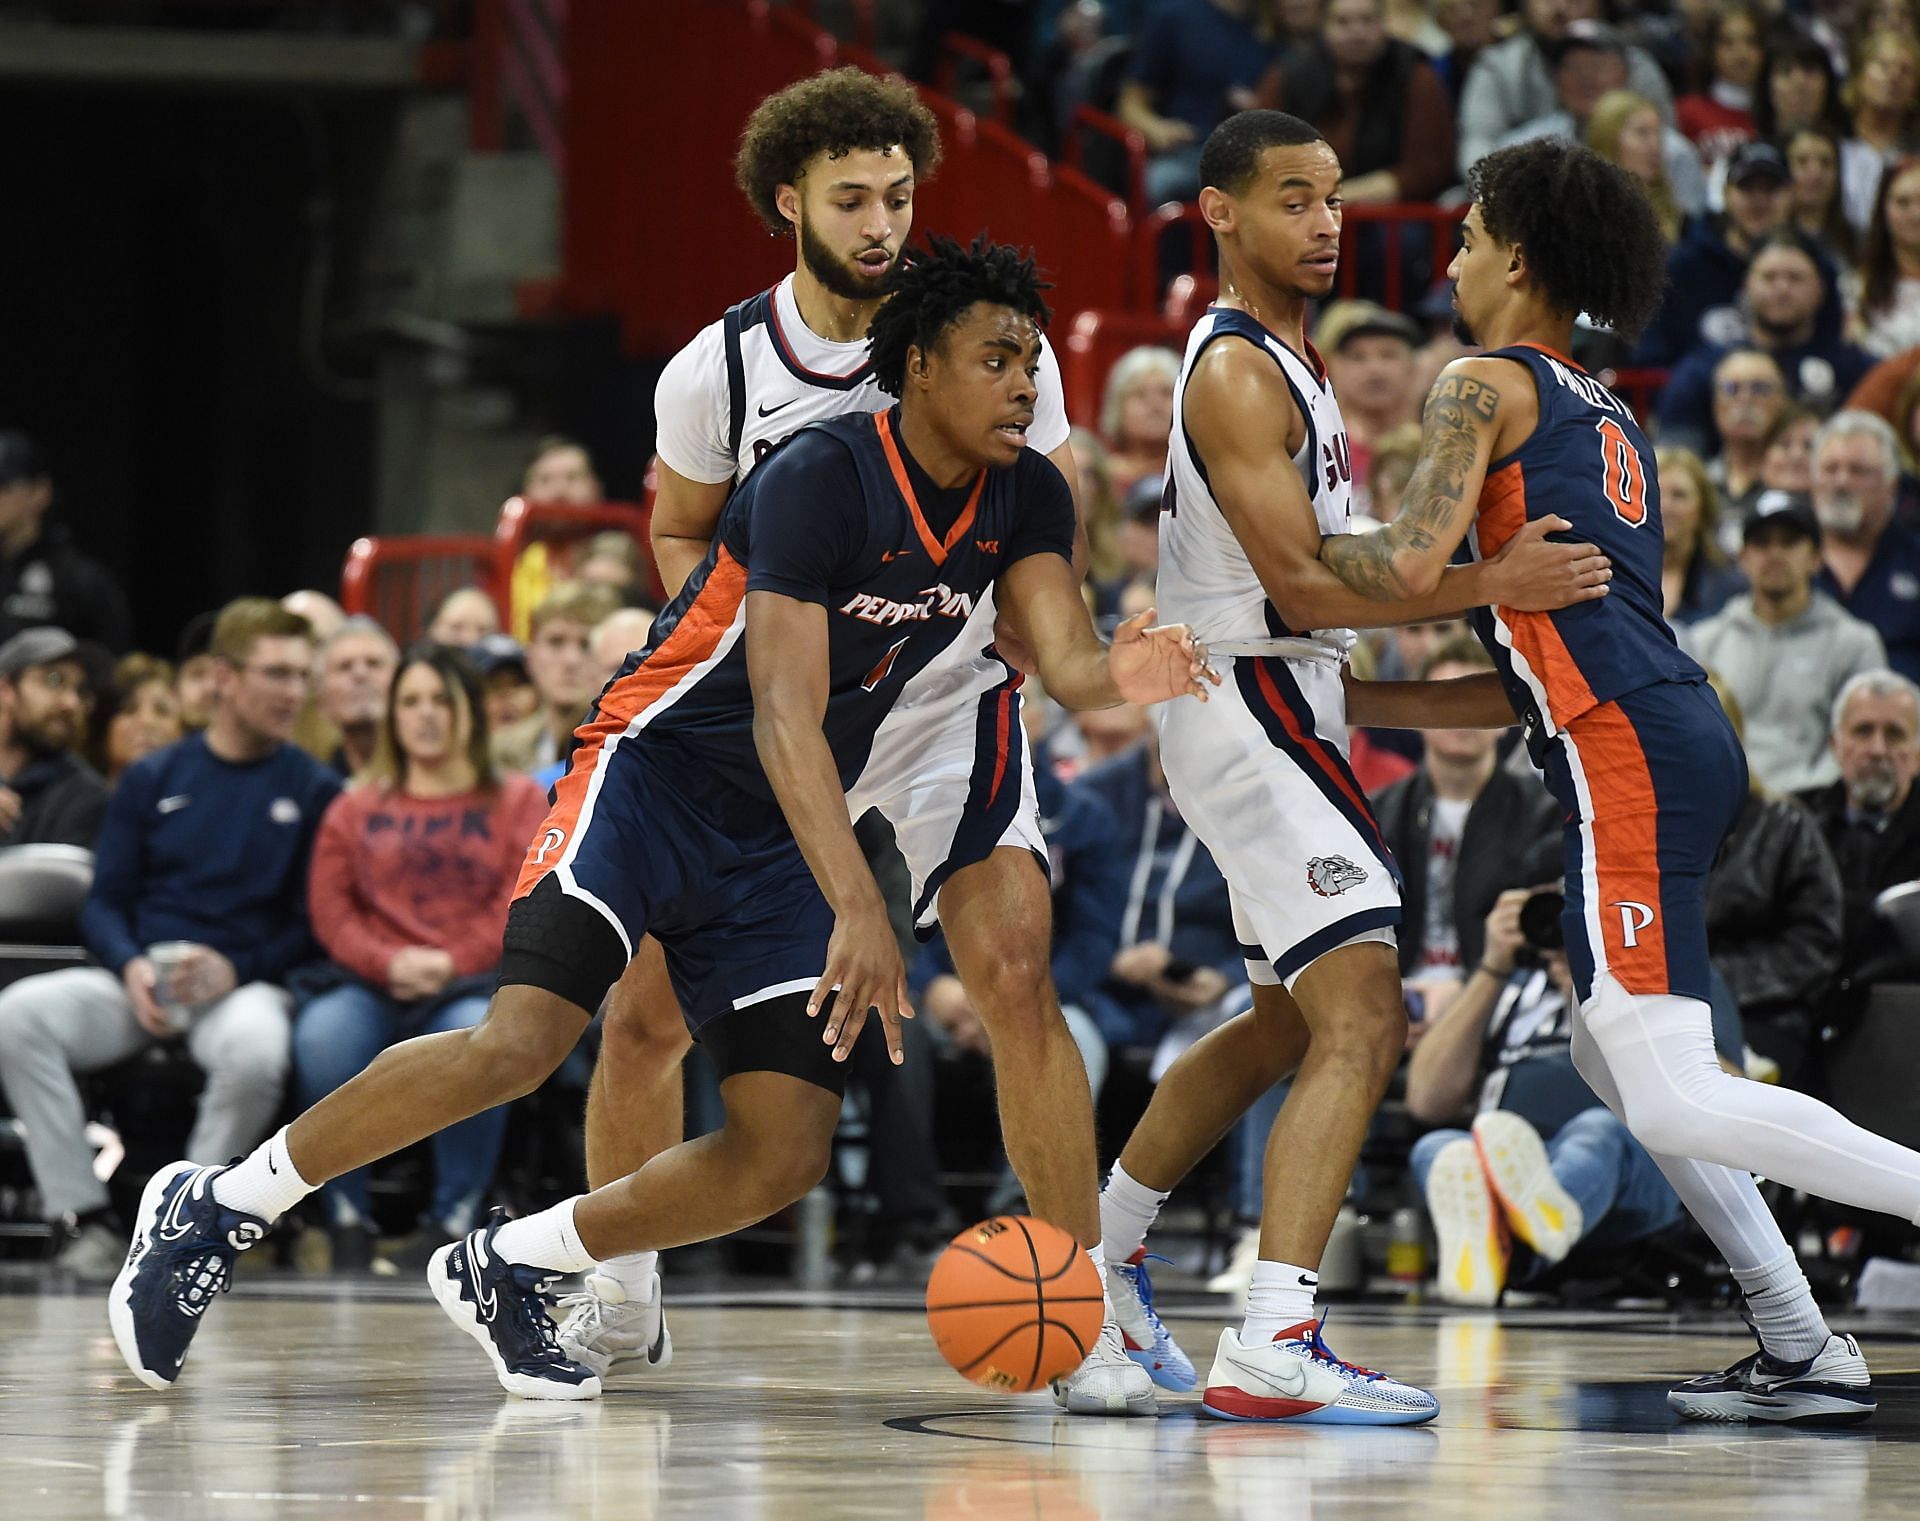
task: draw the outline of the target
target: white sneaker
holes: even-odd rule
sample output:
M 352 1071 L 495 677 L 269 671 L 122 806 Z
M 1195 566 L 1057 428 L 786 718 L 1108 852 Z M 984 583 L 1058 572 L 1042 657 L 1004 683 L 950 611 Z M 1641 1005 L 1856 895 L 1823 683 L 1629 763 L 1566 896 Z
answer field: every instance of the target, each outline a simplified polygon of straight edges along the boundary
M 1243 1305 L 1250 1289 L 1255 1266 L 1259 1258 L 1260 1230 L 1256 1224 L 1243 1230 L 1236 1241 L 1226 1266 L 1206 1283 L 1206 1292 L 1231 1294 Z
M 1507 1281 L 1511 1250 L 1502 1211 L 1493 1194 L 1474 1143 L 1463 1138 L 1443 1145 L 1431 1163 L 1424 1196 L 1436 1237 L 1436 1294 L 1444 1303 L 1486 1308 L 1497 1304 Z
M 667 1366 L 672 1360 L 672 1341 L 665 1321 L 660 1275 L 656 1272 L 651 1279 L 649 1297 L 644 1301 L 632 1298 L 619 1278 L 597 1272 L 586 1277 L 583 1291 L 562 1297 L 558 1306 L 565 1314 L 557 1336 L 564 1355 L 605 1378 L 615 1365 L 641 1363 L 650 1368 Z
M 1483 1169 L 1511 1229 L 1546 1263 L 1561 1263 L 1585 1231 L 1581 1206 L 1565 1191 L 1552 1172 L 1546 1147 L 1536 1128 L 1518 1114 L 1493 1109 L 1477 1116 L 1472 1125 L 1474 1143 Z
M 1151 1416 L 1159 1413 L 1153 1383 L 1147 1371 L 1128 1356 L 1119 1326 L 1111 1317 L 1104 1323 L 1094 1347 L 1076 1371 L 1054 1381 L 1051 1388 L 1056 1402 L 1071 1413 L 1088 1415 Z
M 1222 1332 L 1201 1407 L 1203 1412 L 1218 1419 L 1352 1425 L 1416 1425 L 1434 1419 L 1440 1407 L 1432 1395 L 1380 1373 L 1339 1360 L 1325 1345 L 1318 1322 L 1308 1322 L 1276 1334 L 1270 1342 L 1247 1345 L 1231 1326 Z

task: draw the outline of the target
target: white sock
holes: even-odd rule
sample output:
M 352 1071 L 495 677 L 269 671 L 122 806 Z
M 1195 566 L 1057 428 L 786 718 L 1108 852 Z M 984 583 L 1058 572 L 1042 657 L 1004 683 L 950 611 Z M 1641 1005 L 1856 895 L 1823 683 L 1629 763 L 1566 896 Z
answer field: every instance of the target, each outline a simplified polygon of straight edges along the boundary
M 287 1149 L 287 1130 L 283 1127 L 246 1157 L 214 1179 L 212 1189 L 214 1197 L 221 1205 L 273 1222 L 315 1190 L 316 1185 L 307 1182 L 295 1168 Z
M 1764 1350 L 1780 1361 L 1799 1362 L 1816 1356 L 1832 1335 L 1812 1295 L 1798 1259 L 1790 1254 L 1751 1270 L 1733 1270 L 1732 1275 L 1740 1285 Z
M 599 1265 L 599 1272 L 621 1283 L 630 1302 L 650 1303 L 653 1292 L 652 1278 L 657 1270 L 658 1256 L 657 1251 L 646 1251 L 611 1257 Z
M 1316 1318 L 1315 1300 L 1319 1273 L 1296 1265 L 1261 1259 L 1256 1262 L 1241 1334 L 1242 1344 L 1249 1346 L 1270 1342 L 1276 1334 Z
M 524 1218 L 511 1221 L 501 1228 L 493 1237 L 493 1249 L 510 1262 L 566 1272 L 583 1272 L 597 1266 L 597 1259 L 582 1244 L 574 1222 L 574 1210 L 582 1195 Z
M 1139 1250 L 1169 1195 L 1149 1188 L 1132 1178 L 1116 1159 L 1100 1199 L 1102 1243 L 1106 1256 L 1117 1263 L 1126 1262 Z
M 1115 1312 L 1107 1284 L 1106 1267 L 1106 1256 L 1103 1245 L 1098 1244 L 1085 1249 L 1098 1275 L 1102 1290 L 1103 1304 L 1103 1324 L 1114 1321 Z

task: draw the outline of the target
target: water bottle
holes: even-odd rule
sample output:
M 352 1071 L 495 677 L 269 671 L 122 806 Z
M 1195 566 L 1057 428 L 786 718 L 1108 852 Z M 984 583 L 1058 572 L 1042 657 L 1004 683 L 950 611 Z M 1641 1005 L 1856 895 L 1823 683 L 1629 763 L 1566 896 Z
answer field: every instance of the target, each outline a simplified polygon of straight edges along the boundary
M 830 1260 L 835 1212 L 835 1197 L 831 1189 L 818 1184 L 795 1205 L 796 1238 L 793 1256 L 792 1278 L 798 1287 L 811 1290 L 826 1289 L 830 1276 Z

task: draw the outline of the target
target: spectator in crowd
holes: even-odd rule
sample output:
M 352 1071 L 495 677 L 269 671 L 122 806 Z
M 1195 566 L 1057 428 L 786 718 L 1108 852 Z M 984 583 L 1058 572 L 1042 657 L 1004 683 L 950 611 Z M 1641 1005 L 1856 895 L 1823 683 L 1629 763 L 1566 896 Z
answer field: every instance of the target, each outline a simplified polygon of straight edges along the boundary
M 1142 345 L 1121 356 L 1107 376 L 1101 408 L 1100 433 L 1106 447 L 1111 489 L 1122 501 L 1142 479 L 1163 477 L 1172 423 L 1174 389 L 1181 357 L 1169 348 Z
M 1754 6 L 1737 0 L 1716 6 L 1706 34 L 1705 87 L 1675 102 L 1675 122 L 1708 165 L 1729 159 L 1734 150 L 1757 135 L 1752 106 L 1766 59 L 1761 12 Z
M 1764 240 L 1787 225 L 1789 173 L 1784 159 L 1771 144 L 1757 142 L 1742 146 L 1728 163 L 1724 214 L 1699 219 L 1689 227 L 1668 260 L 1668 289 L 1656 317 L 1634 353 L 1636 364 L 1672 366 L 1701 344 L 1722 344 L 1738 339 L 1742 325 L 1737 305 L 1752 254 Z
M 634 539 L 628 534 L 617 529 L 594 534 L 574 562 L 573 577 L 586 584 L 604 587 L 623 603 L 629 603 L 640 593 L 642 569 L 640 556 Z
M 1737 523 L 1743 523 L 1762 489 L 1761 472 L 1767 434 L 1788 403 L 1787 382 L 1779 363 L 1765 350 L 1738 347 L 1725 352 L 1712 372 L 1711 416 L 1719 450 L 1707 467 L 1721 504 Z
M 1083 768 L 1096 766 L 1116 757 L 1128 754 L 1141 746 L 1150 726 L 1144 710 L 1133 704 L 1122 704 L 1105 709 L 1078 711 L 1071 715 L 1072 724 L 1081 737 L 1081 763 Z
M 1501 137 L 1495 147 L 1503 147 L 1545 136 L 1583 142 L 1597 106 L 1606 95 L 1626 89 L 1629 81 L 1628 50 L 1615 31 L 1596 22 L 1572 21 L 1553 53 L 1553 78 L 1556 95 L 1556 108 L 1520 124 Z M 1679 204 L 1693 213 L 1705 208 L 1706 178 L 1698 154 L 1684 136 L 1662 121 L 1660 139 L 1661 170 Z
M 1920 158 L 1906 158 L 1889 168 L 1882 180 L 1859 269 L 1860 297 L 1857 314 L 1860 346 L 1881 359 L 1920 345 Z
M 114 668 L 110 689 L 96 706 L 95 741 L 91 748 L 92 763 L 111 788 L 136 761 L 179 740 L 184 734 L 172 667 L 158 657 L 136 652 L 123 657 Z
M 1874 414 L 1846 410 L 1828 421 L 1815 437 L 1813 503 L 1821 529 L 1821 569 L 1814 583 L 1853 615 L 1873 626 L 1885 645 L 1888 665 L 1910 679 L 1920 678 L 1920 536 L 1892 522 L 1900 471 L 1899 444 L 1888 422 Z
M 1711 961 L 1738 1006 L 1747 1045 L 1778 1068 L 1778 1080 L 1795 1088 L 1805 1087 L 1818 1036 L 1817 1013 L 1838 970 L 1842 940 L 1842 896 L 1837 867 L 1812 815 L 1799 803 L 1771 795 L 1755 780 L 1708 879 L 1707 922 Z M 1715 689 L 1736 732 L 1744 738 L 1744 715 L 1730 690 L 1716 682 Z
M 1905 386 L 1920 369 L 1920 347 L 1877 362 L 1847 398 L 1847 409 L 1872 412 L 1892 422 L 1897 414 L 1897 401 Z
M 1687 219 L 1704 211 L 1704 183 L 1696 187 L 1700 200 L 1683 206 L 1666 166 L 1666 131 L 1654 104 L 1628 90 L 1608 90 L 1595 105 L 1585 127 L 1584 142 L 1596 152 L 1640 180 L 1670 248 L 1678 241 Z
M 1502 890 L 1514 881 L 1521 861 L 1545 837 L 1559 838 L 1560 811 L 1545 787 L 1531 775 L 1523 779 L 1498 767 L 1498 731 L 1485 729 L 1427 730 L 1421 769 L 1378 793 L 1373 803 L 1381 830 L 1403 874 L 1403 923 L 1398 935 L 1401 971 L 1416 1024 L 1426 1011 L 1445 1007 L 1482 955 L 1484 921 Z M 1493 670 L 1492 661 L 1476 638 L 1463 633 L 1440 645 L 1425 661 L 1420 679 L 1445 681 Z
M 1784 793 L 1824 783 L 1836 773 L 1827 737 L 1833 700 L 1853 675 L 1885 665 L 1885 655 L 1879 635 L 1812 585 L 1819 566 L 1820 527 L 1804 497 L 1765 492 L 1744 527 L 1741 566 L 1751 584 L 1752 592 L 1733 597 L 1721 612 L 1681 631 L 1683 647 L 1724 682 L 1744 712 L 1746 747 L 1751 775 L 1772 791 Z
M 1664 613 L 1670 625 L 1691 624 L 1717 612 L 1745 585 L 1742 577 L 1728 565 L 1719 538 L 1721 508 L 1719 494 L 1704 464 L 1695 453 L 1680 448 L 1662 448 L 1655 453 L 1661 491 L 1660 514 L 1664 537 L 1662 574 Z
M 533 716 L 495 736 L 495 760 L 502 769 L 534 773 L 562 759 L 571 734 L 584 717 L 596 693 L 595 670 L 587 644 L 593 628 L 616 609 L 614 599 L 603 589 L 563 582 L 532 611 L 530 641 L 525 652 L 526 668 L 539 695 L 539 709 Z
M 610 614 L 594 627 L 589 636 L 589 650 L 597 692 L 604 689 L 632 653 L 646 645 L 656 613 L 642 607 L 622 607 Z
M 1920 879 L 1920 796 L 1913 784 L 1920 767 L 1920 692 L 1909 679 L 1885 669 L 1856 676 L 1841 692 L 1832 714 L 1832 747 L 1838 763 L 1839 780 L 1800 795 L 1800 800 L 1812 813 L 1836 861 L 1843 898 L 1843 937 L 1839 974 L 1822 1016 L 1827 1023 L 1842 1024 L 1859 1011 L 1874 983 L 1884 980 L 1913 980 L 1914 970 L 1875 911 L 1875 900 L 1889 887 Z
M 1843 94 L 1852 116 L 1853 134 L 1842 144 L 1841 173 L 1843 203 L 1850 223 L 1862 234 L 1867 232 L 1883 172 L 1901 157 L 1920 150 L 1920 44 L 1910 35 L 1884 30 L 1869 36 L 1856 53 L 1854 68 Z
M 0 847 L 55 842 L 91 848 L 106 810 L 107 788 L 100 776 L 77 753 L 86 733 L 91 696 L 77 640 L 63 629 L 40 627 L 19 632 L 0 645 Z
M 414 651 L 391 677 L 373 751 L 359 785 L 333 800 L 314 843 L 308 898 L 315 935 L 330 959 L 334 985 L 303 1004 L 293 1030 L 293 1068 L 299 1104 L 308 1108 L 367 1066 L 387 1046 L 416 1035 L 471 1028 L 485 1016 L 511 893 L 528 847 L 548 811 L 545 793 L 525 776 L 494 771 L 478 674 L 462 654 L 433 644 Z M 494 1171 L 508 1115 L 502 1106 L 456 1125 L 433 1138 L 434 1186 L 420 1235 L 406 1265 L 473 1228 Z M 365 1170 L 347 1174 L 324 1187 L 337 1270 L 368 1267 L 375 1239 Z
M 1477 58 L 1462 93 L 1457 131 L 1457 166 L 1461 175 L 1517 128 L 1561 109 L 1551 67 L 1574 16 L 1574 7 L 1565 0 L 1521 0 L 1522 28 L 1505 40 L 1486 48 Z M 1655 103 L 1665 122 L 1672 122 L 1672 95 L 1665 76 L 1653 58 L 1637 47 L 1626 49 L 1627 77 L 1622 84 Z
M 1535 879 L 1553 885 L 1503 892 L 1485 923 L 1483 953 L 1466 985 L 1414 1048 L 1407 1070 L 1406 1108 L 1420 1124 L 1455 1125 L 1469 1107 L 1476 1109 L 1471 1130 L 1437 1129 L 1416 1142 L 1409 1163 L 1435 1227 L 1437 1297 L 1450 1304 L 1495 1304 L 1511 1278 L 1522 1283 L 1567 1260 L 1578 1249 L 1606 1252 L 1658 1235 L 1683 1220 L 1683 1207 L 1649 1155 L 1579 1076 L 1570 1054 L 1575 994 L 1558 921 L 1558 842 L 1533 861 Z M 1743 1041 L 1730 1005 L 1715 1008 L 1715 1041 L 1723 1063 L 1738 1067 Z M 1512 1261 L 1513 1240 L 1526 1248 L 1524 1259 Z
M 212 718 L 219 662 L 212 650 L 212 635 L 218 616 L 217 612 L 205 612 L 190 620 L 178 641 L 175 664 L 175 691 L 182 723 L 189 732 L 205 729 Z
M 1203 139 L 1227 116 L 1254 103 L 1255 92 L 1275 56 L 1271 32 L 1255 0 L 1163 0 L 1147 16 L 1135 38 L 1127 82 L 1121 88 L 1117 115 L 1145 137 L 1151 154 L 1145 175 L 1148 203 L 1189 200 L 1197 194 L 1199 155 Z
M 399 653 L 393 638 L 371 617 L 359 614 L 345 620 L 331 637 L 321 643 L 318 658 L 317 713 L 337 738 L 328 762 L 344 778 L 353 778 L 372 761 Z
M 1810 127 L 1837 137 L 1846 130 L 1845 112 L 1841 109 L 1839 82 L 1832 57 L 1822 43 L 1803 28 L 1790 24 L 1776 30 L 1770 39 L 1755 96 L 1753 114 L 1758 139 L 1789 144 L 1795 134 Z
M 1792 491 L 1811 496 L 1812 487 L 1813 440 L 1823 419 L 1817 413 L 1796 403 L 1789 403 L 1775 417 L 1767 432 L 1762 452 L 1761 479 L 1765 489 Z
M 1851 224 L 1847 221 L 1841 195 L 1839 172 L 1840 139 L 1825 127 L 1809 126 L 1796 130 L 1786 141 L 1785 154 L 1790 176 L 1788 225 L 1818 245 L 1839 270 L 1848 271 L 1857 263 L 1859 243 Z
M 573 439 L 552 434 L 539 441 L 523 475 L 520 494 L 533 502 L 574 505 L 591 505 L 604 501 L 604 489 L 585 446 Z
M 533 717 L 541 707 L 539 693 L 528 673 L 524 650 L 509 634 L 497 633 L 486 636 L 468 651 L 483 680 L 489 732 L 498 751 L 498 736 Z
M 1124 583 L 1119 601 L 1125 603 L 1127 589 L 1143 585 L 1151 594 L 1158 568 L 1158 527 L 1164 488 L 1162 480 L 1148 476 L 1137 482 L 1124 499 L 1118 538 Z
M 288 742 L 311 679 L 314 651 L 306 623 L 266 598 L 232 602 L 220 613 L 211 644 L 219 665 L 214 716 L 207 729 L 138 762 L 116 788 L 95 845 L 95 876 L 81 919 L 82 938 L 100 965 L 32 975 L 0 991 L 0 1086 L 26 1129 L 28 1159 L 48 1218 L 77 1222 L 59 1262 L 83 1278 L 111 1278 L 124 1256 L 126 1229 L 111 1219 L 105 1185 L 95 1176 L 76 1076 L 113 1065 L 159 1041 L 178 1039 L 208 1075 L 186 1154 L 208 1165 L 245 1153 L 265 1134 L 279 1107 L 289 1055 L 287 975 L 315 951 L 304 907 L 310 845 L 324 810 L 339 791 L 339 778 Z
M 95 642 L 118 654 L 131 643 L 131 621 L 126 599 L 117 581 L 99 562 L 79 551 L 65 525 L 47 520 L 55 496 L 51 471 L 35 441 L 22 432 L 0 429 L 0 640 L 24 628 L 47 625 L 63 628 L 79 640 Z
M 1346 422 L 1352 481 L 1366 483 L 1376 442 L 1394 429 L 1419 421 L 1422 396 L 1415 388 L 1415 354 L 1422 336 L 1417 322 L 1367 301 L 1343 301 L 1330 304 L 1313 328 L 1316 347 L 1323 355 Z M 1363 489 L 1353 507 L 1356 512 L 1370 513 L 1370 499 Z
M 324 592 L 313 589 L 301 589 L 287 594 L 280 599 L 282 607 L 307 621 L 317 645 L 324 647 L 345 623 L 347 616 L 339 602 Z
M 1418 422 L 1410 422 L 1386 431 L 1376 438 L 1371 448 L 1364 483 L 1364 495 L 1356 491 L 1355 509 L 1383 524 L 1390 521 L 1397 514 L 1419 456 L 1421 433 Z M 1356 469 L 1356 486 L 1361 483 Z
M 1454 109 L 1438 76 L 1419 48 L 1388 33 L 1386 0 L 1329 0 L 1319 37 L 1292 52 L 1262 87 L 1262 103 L 1290 112 L 1318 127 L 1339 158 L 1343 169 L 1342 198 L 1351 203 L 1431 201 L 1454 182 Z
M 1816 252 L 1796 233 L 1773 234 L 1755 253 L 1745 278 L 1746 343 L 1770 354 L 1777 363 L 1790 396 L 1821 412 L 1832 411 L 1873 365 L 1871 357 L 1850 343 L 1820 336 L 1819 316 L 1828 297 L 1827 272 Z M 1696 449 L 1712 437 L 1713 378 L 1730 345 L 1697 348 L 1677 365 L 1660 401 L 1661 439 Z
M 1087 588 L 1097 618 L 1113 613 L 1126 578 L 1126 567 L 1120 544 L 1121 504 L 1114 487 L 1111 457 L 1101 437 L 1090 428 L 1074 427 L 1070 435 L 1070 446 L 1078 481 L 1078 497 L 1088 543 L 1089 569 Z
M 1433 18 L 1447 39 L 1447 46 L 1433 56 L 1433 64 L 1456 110 L 1474 63 L 1496 40 L 1501 8 L 1497 0 L 1433 0 Z
M 474 587 L 463 587 L 449 593 L 436 610 L 426 630 L 428 640 L 451 648 L 471 650 L 489 636 L 500 632 L 499 613 L 493 600 L 486 592 Z

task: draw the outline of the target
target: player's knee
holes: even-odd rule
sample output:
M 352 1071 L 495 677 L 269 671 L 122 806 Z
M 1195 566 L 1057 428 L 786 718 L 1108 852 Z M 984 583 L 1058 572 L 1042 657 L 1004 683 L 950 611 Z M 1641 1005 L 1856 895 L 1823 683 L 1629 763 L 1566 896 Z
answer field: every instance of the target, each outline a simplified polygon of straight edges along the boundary
M 601 1031 L 602 1059 L 637 1074 L 639 1069 L 664 1071 L 678 1065 L 691 1044 L 686 1027 L 677 1007 L 658 1008 L 639 1000 L 621 998 L 617 995 L 607 1003 Z
M 1053 993 L 1047 949 L 1017 942 L 996 953 L 989 967 L 967 983 L 968 991 L 994 1039 L 1019 1039 L 1056 1026 L 1064 1033 L 1065 1027 Z
M 456 1033 L 463 1039 L 469 1070 L 494 1104 L 532 1093 L 563 1061 L 580 1034 L 559 1021 L 531 1016 L 497 1001 L 481 1024 Z
M 1397 997 L 1376 996 L 1357 1000 L 1334 1019 L 1323 1022 L 1313 1030 L 1313 1044 L 1327 1058 L 1342 1058 L 1377 1069 L 1384 1066 L 1389 1071 L 1398 1064 L 1406 1045 L 1408 1022 L 1404 1003 Z
M 1643 1147 L 1655 1154 L 1714 1160 L 1722 1130 L 1713 1113 L 1695 1096 L 1663 1082 L 1649 1082 L 1633 1087 L 1623 1086 L 1621 1095 L 1626 1126 Z

